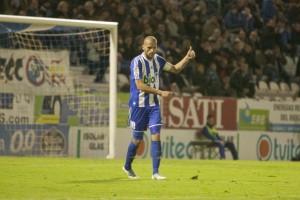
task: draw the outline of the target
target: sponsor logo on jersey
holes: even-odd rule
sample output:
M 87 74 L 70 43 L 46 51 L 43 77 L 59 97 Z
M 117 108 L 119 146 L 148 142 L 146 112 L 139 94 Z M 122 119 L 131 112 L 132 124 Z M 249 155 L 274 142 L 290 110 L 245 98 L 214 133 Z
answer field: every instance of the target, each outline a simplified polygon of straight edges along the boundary
M 144 83 L 147 84 L 155 83 L 157 78 L 157 73 L 153 76 L 149 75 L 149 76 L 144 75 L 143 80 Z

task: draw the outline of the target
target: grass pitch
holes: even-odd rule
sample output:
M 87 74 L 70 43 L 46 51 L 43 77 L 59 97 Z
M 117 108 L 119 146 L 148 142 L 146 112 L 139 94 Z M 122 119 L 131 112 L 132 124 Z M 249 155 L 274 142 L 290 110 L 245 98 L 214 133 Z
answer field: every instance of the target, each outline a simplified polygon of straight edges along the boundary
M 11 157 L 0 157 L 0 199 L 78 199 L 173 199 L 291 199 L 300 199 L 300 163 L 292 162 L 269 162 L 247 161 L 201 160 L 169 160 L 163 159 L 161 163 L 161 173 L 168 178 L 165 180 L 151 180 L 151 159 L 138 159 L 134 161 L 134 169 L 141 179 L 136 180 L 129 180 L 125 175 L 121 168 L 123 164 L 123 160 L 59 158 Z

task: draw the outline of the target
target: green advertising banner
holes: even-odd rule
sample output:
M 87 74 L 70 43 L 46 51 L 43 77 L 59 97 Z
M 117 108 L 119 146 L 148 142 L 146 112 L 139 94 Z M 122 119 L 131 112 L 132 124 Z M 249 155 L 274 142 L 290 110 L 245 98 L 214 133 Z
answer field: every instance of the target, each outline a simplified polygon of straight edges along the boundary
M 268 130 L 269 118 L 269 110 L 257 109 L 251 109 L 248 107 L 244 109 L 239 109 L 239 130 L 249 130 L 262 131 L 266 131 Z

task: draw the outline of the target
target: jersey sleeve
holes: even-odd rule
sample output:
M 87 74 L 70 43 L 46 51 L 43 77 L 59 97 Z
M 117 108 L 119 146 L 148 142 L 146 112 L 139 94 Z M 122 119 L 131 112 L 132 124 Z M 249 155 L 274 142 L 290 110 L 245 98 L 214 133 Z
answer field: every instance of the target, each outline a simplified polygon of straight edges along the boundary
M 164 58 L 159 55 L 157 55 L 157 59 L 160 66 L 159 70 L 160 69 L 161 72 L 163 68 L 165 71 L 166 70 L 167 71 L 169 70 L 164 69 L 165 68 L 167 63 L 168 63 Z
M 138 60 L 140 59 L 135 58 L 131 61 L 130 70 L 130 78 L 131 80 L 135 80 L 142 79 L 142 66 L 141 61 Z

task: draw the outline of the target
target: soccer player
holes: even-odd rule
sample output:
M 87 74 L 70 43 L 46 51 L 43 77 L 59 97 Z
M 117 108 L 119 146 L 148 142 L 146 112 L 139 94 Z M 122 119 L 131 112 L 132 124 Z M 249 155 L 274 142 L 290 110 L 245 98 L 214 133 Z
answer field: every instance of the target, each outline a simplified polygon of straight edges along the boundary
M 207 121 L 206 125 L 202 130 L 203 135 L 207 138 L 211 140 L 219 149 L 220 157 L 221 159 L 225 159 L 225 148 L 228 148 L 231 152 L 232 156 L 234 160 L 238 160 L 238 154 L 234 145 L 235 144 L 230 141 L 226 141 L 224 140 L 220 137 L 219 136 L 215 127 L 215 119 L 213 115 L 208 115 L 207 117 Z
M 161 180 L 167 178 L 159 174 L 159 170 L 161 155 L 161 147 L 160 134 L 162 123 L 159 97 L 168 97 L 172 95 L 172 91 L 163 91 L 159 89 L 159 77 L 162 70 L 164 70 L 175 73 L 179 73 L 187 64 L 191 60 L 195 58 L 195 53 L 191 46 L 184 58 L 176 64 L 174 65 L 168 62 L 162 57 L 156 54 L 157 48 L 157 41 L 155 37 L 151 36 L 147 36 L 144 40 L 142 46 L 143 52 L 131 60 L 130 71 L 131 72 L 130 79 L 130 90 L 129 113 L 129 124 L 133 132 L 133 136 L 128 148 L 125 165 L 123 166 L 123 170 L 130 179 L 136 179 L 140 177 L 132 170 L 132 163 L 136 155 L 137 150 L 140 143 L 143 139 L 144 132 L 149 128 L 151 135 L 152 145 L 151 145 L 153 173 L 152 174 L 152 179 L 156 179 Z

